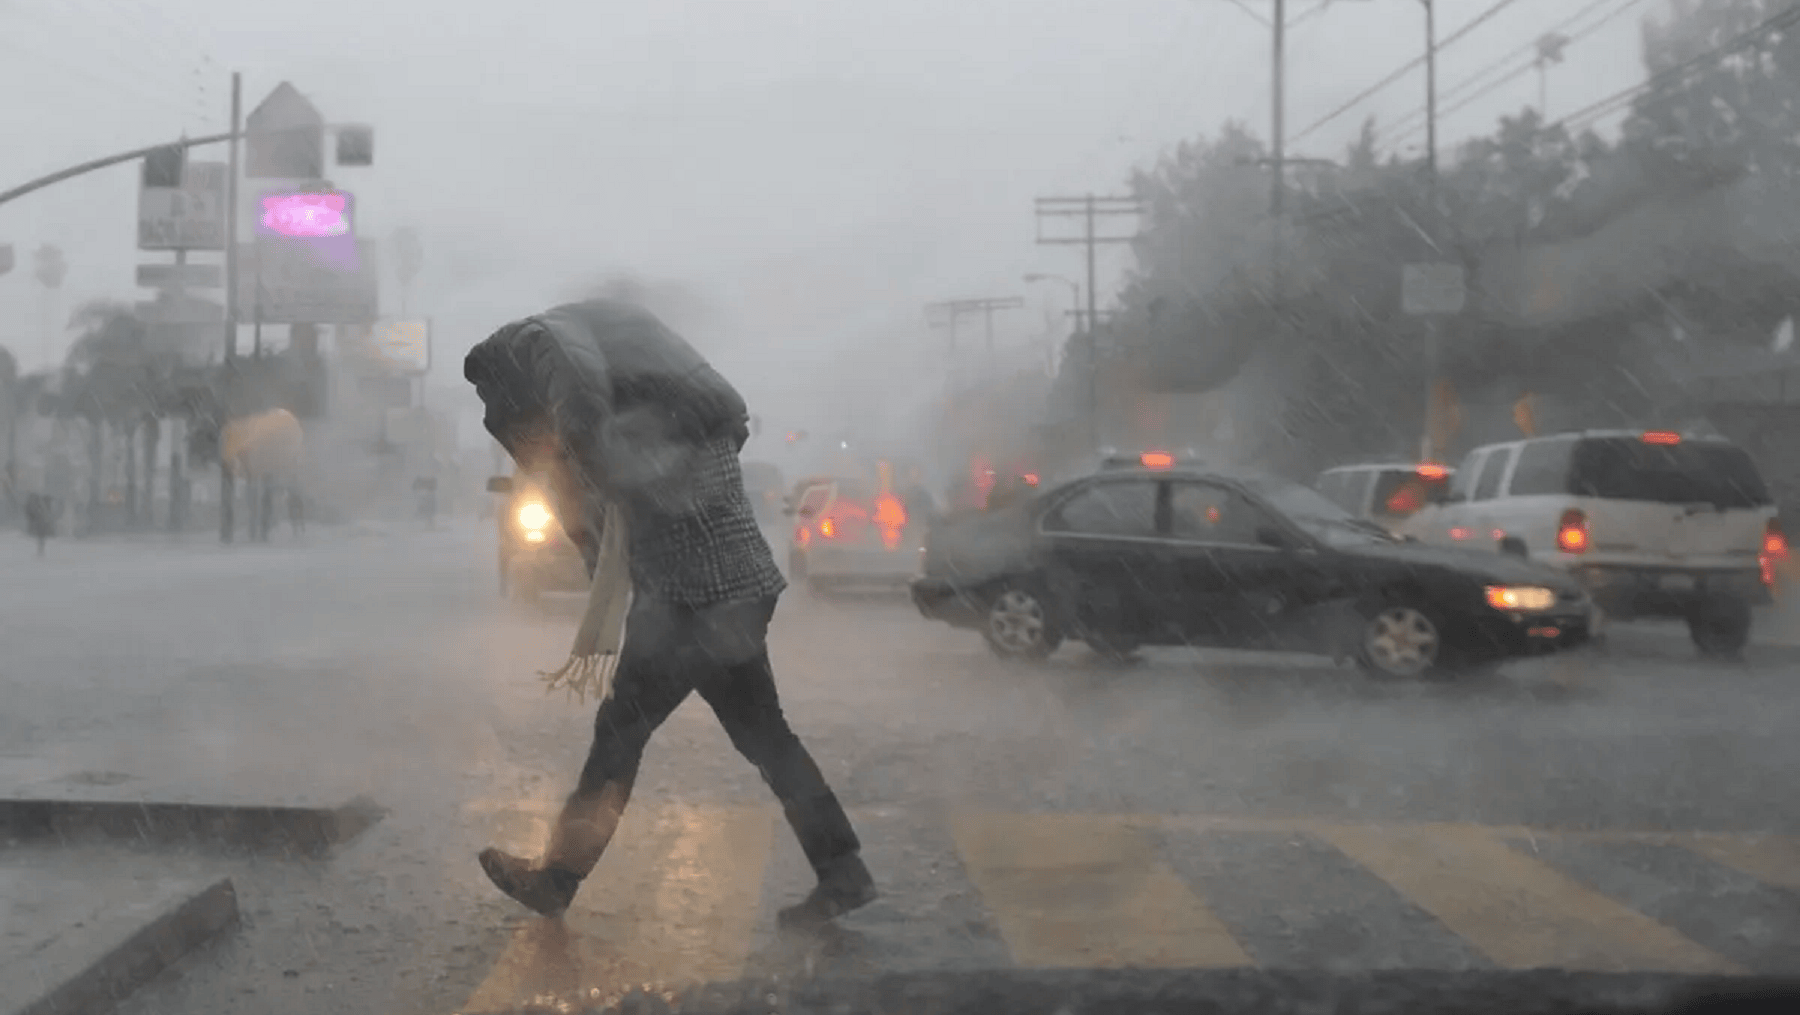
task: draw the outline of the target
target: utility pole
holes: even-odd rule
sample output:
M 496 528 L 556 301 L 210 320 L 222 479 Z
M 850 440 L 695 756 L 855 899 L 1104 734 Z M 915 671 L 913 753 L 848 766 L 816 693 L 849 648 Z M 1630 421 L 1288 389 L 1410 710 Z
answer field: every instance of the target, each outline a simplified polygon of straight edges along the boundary
M 225 456 L 225 428 L 230 416 L 229 397 L 235 381 L 238 314 L 238 267 L 236 253 L 238 234 L 237 212 L 239 196 L 240 154 L 239 140 L 242 130 L 241 73 L 233 71 L 230 104 L 231 126 L 229 144 L 224 261 L 226 279 L 222 387 L 216 407 L 221 481 L 220 496 L 220 536 L 223 543 L 230 544 L 234 537 L 234 480 Z
M 1421 0 L 1425 10 L 1425 18 L 1427 49 L 1426 59 L 1427 93 L 1427 162 L 1429 206 L 1435 232 L 1435 227 L 1438 216 L 1438 192 L 1436 81 L 1435 5 L 1433 0 Z
M 946 323 L 950 329 L 952 356 L 955 352 L 957 332 L 956 324 L 963 315 L 978 313 L 985 317 L 985 350 L 989 367 L 993 365 L 994 350 L 993 315 L 996 310 L 1016 309 L 1024 307 L 1024 299 L 1017 297 L 991 297 L 987 298 L 944 301 L 927 305 L 926 310 L 928 320 L 934 323 Z
M 1099 368 L 1099 352 L 1096 267 L 1096 250 L 1100 243 L 1133 243 L 1138 236 L 1099 236 L 1095 228 L 1099 216 L 1143 215 L 1143 203 L 1135 197 L 1098 197 L 1090 193 L 1081 197 L 1050 197 L 1037 199 L 1038 244 L 1082 244 L 1086 249 L 1087 293 L 1087 331 L 1089 350 L 1088 378 L 1091 436 L 1096 449 L 1101 446 L 1101 427 L 1098 376 Z M 1045 237 L 1042 230 L 1046 218 L 1079 217 L 1085 222 L 1082 237 Z

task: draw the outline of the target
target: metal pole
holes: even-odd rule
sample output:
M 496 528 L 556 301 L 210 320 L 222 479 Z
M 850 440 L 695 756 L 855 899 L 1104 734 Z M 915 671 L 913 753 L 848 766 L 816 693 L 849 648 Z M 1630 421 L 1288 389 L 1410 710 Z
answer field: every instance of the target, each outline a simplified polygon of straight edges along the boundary
M 226 275 L 223 378 L 226 390 L 221 392 L 217 408 L 221 479 L 220 502 L 220 535 L 222 543 L 231 544 L 234 534 L 233 505 L 235 494 L 233 478 L 224 457 L 224 429 L 229 417 L 229 390 L 235 368 L 237 316 L 237 213 L 239 194 L 239 136 L 242 130 L 241 73 L 233 72 L 231 89 L 231 128 L 228 162 L 228 176 L 224 262 Z
M 1274 0 L 1272 71 L 1272 138 L 1273 172 L 1271 199 L 1271 214 L 1278 219 L 1283 214 L 1284 136 L 1284 68 L 1285 0 Z
M 1087 309 L 1086 332 L 1089 344 L 1089 373 L 1091 427 L 1093 444 L 1096 451 L 1101 447 L 1102 437 L 1098 375 L 1100 368 L 1099 342 L 1096 303 L 1096 263 L 1095 196 L 1091 193 L 1086 196 L 1085 232 L 1087 260 Z
M 1437 192 L 1438 175 L 1437 156 L 1437 123 L 1435 65 L 1435 47 L 1434 0 L 1421 0 L 1425 7 L 1427 44 L 1426 64 L 1427 76 L 1427 161 L 1430 210 L 1435 222 L 1438 207 Z

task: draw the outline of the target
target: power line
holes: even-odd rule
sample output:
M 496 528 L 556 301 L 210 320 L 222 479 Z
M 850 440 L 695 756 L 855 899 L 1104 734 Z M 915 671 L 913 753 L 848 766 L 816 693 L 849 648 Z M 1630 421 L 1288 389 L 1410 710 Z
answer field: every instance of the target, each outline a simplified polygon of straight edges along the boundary
M 1761 37 L 1791 26 L 1800 21 L 1800 3 L 1796 3 L 1729 41 L 1655 74 L 1646 80 L 1582 108 L 1558 120 L 1553 126 L 1573 127 L 1591 122 L 1629 104 L 1635 97 L 1683 75 L 1706 62 L 1716 60 L 1756 43 Z
M 1349 111 L 1373 95 L 1404 77 L 1407 73 L 1424 65 L 1430 54 L 1414 58 L 1328 114 L 1287 140 L 1291 142 L 1298 142 Z M 1503 10 L 1513 5 L 1518 0 L 1497 0 L 1487 10 L 1441 41 L 1431 47 L 1431 52 L 1436 53 L 1459 40 Z
M 1445 95 L 1453 95 L 1486 78 L 1495 71 L 1523 56 L 1528 57 L 1525 62 L 1440 113 L 1440 117 L 1448 116 L 1538 67 L 1535 39 L 1500 58 L 1446 91 Z M 1415 134 L 1423 127 L 1419 121 L 1425 114 L 1425 107 L 1417 107 L 1380 132 L 1382 143 L 1392 144 Z M 1623 4 L 1585 27 L 1574 31 L 1564 45 L 1573 45 L 1643 2 L 1645 0 L 1626 0 Z M 1594 0 L 1580 11 L 1549 29 L 1545 34 L 1560 33 L 1594 10 L 1613 0 Z

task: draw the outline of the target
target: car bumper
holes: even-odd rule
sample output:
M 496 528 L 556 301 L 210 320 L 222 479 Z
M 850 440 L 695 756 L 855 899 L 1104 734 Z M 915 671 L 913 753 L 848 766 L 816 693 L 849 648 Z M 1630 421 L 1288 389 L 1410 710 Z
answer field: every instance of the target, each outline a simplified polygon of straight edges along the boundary
M 586 592 L 591 585 L 585 562 L 578 551 L 571 549 L 567 551 L 527 549 L 513 552 L 507 559 L 507 568 L 516 580 L 528 582 L 543 591 L 559 591 Z
M 1508 614 L 1492 613 L 1474 620 L 1471 640 L 1487 653 L 1503 657 L 1513 657 L 1543 655 L 1580 647 L 1591 641 L 1595 633 L 1595 616 L 1590 612 L 1559 612 L 1546 614 Z
M 1697 605 L 1722 599 L 1736 599 L 1759 605 L 1773 601 L 1758 568 L 1701 570 L 1669 568 L 1648 568 L 1596 565 L 1572 568 L 1572 574 L 1581 582 L 1595 602 L 1610 616 L 1622 619 L 1637 617 L 1684 617 Z
M 805 566 L 807 577 L 814 578 L 899 585 L 907 585 L 919 574 L 920 552 L 917 548 L 890 550 L 883 548 L 816 546 L 805 553 Z

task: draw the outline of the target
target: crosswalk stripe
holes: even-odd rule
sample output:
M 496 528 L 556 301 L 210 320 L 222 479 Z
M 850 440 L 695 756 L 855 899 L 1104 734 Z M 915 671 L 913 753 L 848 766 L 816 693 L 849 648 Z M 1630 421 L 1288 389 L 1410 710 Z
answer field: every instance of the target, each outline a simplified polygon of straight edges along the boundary
M 1773 835 L 1741 836 L 1702 833 L 1671 839 L 1673 843 L 1723 865 L 1736 869 L 1765 883 L 1784 888 L 1800 890 L 1800 839 Z
M 1512 848 L 1489 830 L 1463 824 L 1393 828 L 1340 825 L 1319 827 L 1315 832 L 1426 910 L 1496 963 L 1507 968 L 1564 968 L 1616 972 L 1652 970 L 1697 973 L 1743 973 L 1742 968 L 1644 915 L 1619 904 Z
M 1229 931 L 1158 856 L 1149 841 L 1134 829 L 1108 818 L 1068 814 L 961 813 L 950 817 L 951 830 L 968 874 L 994 914 L 1016 962 L 1029 967 L 1171 968 L 1248 966 L 1252 961 Z
M 472 1014 L 510 1009 L 539 998 L 603 1000 L 642 985 L 673 987 L 740 976 L 750 953 L 760 908 L 763 875 L 773 842 L 775 810 L 769 807 L 705 807 L 666 805 L 628 808 L 614 841 L 562 921 L 531 919 L 521 926 L 487 976 L 458 1011 Z M 524 848 L 528 855 L 542 846 L 542 839 Z M 548 823 L 534 815 L 539 831 Z

